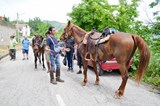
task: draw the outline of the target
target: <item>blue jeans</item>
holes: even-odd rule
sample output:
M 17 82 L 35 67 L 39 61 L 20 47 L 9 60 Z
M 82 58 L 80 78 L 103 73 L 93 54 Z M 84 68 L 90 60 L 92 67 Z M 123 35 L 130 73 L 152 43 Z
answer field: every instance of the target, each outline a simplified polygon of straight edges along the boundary
M 74 52 L 66 52 L 66 56 L 68 61 L 68 69 L 73 69 L 73 62 L 74 56 Z
M 56 56 L 51 53 L 50 56 L 51 66 L 51 70 L 49 70 L 53 72 L 60 71 L 60 55 L 58 53 Z M 56 66 L 57 67 L 55 67 L 55 66 Z M 56 71 L 55 69 L 56 68 Z

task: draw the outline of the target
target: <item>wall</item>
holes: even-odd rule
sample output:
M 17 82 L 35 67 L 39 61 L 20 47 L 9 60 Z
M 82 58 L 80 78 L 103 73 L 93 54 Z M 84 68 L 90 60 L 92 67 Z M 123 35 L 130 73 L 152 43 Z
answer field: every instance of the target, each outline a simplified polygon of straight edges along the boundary
M 16 30 L 15 26 L 9 23 L 2 21 L 0 21 L 0 45 L 9 45 L 10 36 L 12 35 L 16 35 Z

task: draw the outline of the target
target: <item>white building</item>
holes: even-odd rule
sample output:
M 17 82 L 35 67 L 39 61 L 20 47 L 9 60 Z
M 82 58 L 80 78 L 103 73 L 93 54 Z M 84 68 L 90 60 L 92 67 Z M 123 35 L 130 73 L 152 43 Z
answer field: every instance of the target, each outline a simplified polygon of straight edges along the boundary
M 21 33 L 21 36 L 28 36 L 26 37 L 30 36 L 30 28 L 28 24 L 18 24 L 17 23 L 16 28 L 18 31 L 19 32 Z

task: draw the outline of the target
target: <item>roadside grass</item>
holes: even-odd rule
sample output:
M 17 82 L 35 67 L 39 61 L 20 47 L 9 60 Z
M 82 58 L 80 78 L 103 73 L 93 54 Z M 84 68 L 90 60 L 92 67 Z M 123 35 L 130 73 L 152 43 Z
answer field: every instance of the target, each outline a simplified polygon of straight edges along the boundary
M 0 45 L 0 56 L 4 56 L 9 54 L 9 50 L 8 45 Z M 22 49 L 22 47 L 19 43 L 16 47 L 16 49 L 17 51 Z
M 160 93 L 160 60 L 159 56 L 160 58 L 160 53 L 154 53 L 154 54 L 153 56 L 153 52 L 150 59 L 150 62 L 147 70 L 146 71 L 142 80 L 144 82 L 147 84 L 152 85 L 153 90 L 154 89 L 158 89 Z M 138 58 L 135 58 L 132 67 L 133 65 L 132 70 L 129 74 L 130 77 L 134 79 L 135 79 L 135 78 L 137 67 L 136 68 L 138 61 L 137 63 Z

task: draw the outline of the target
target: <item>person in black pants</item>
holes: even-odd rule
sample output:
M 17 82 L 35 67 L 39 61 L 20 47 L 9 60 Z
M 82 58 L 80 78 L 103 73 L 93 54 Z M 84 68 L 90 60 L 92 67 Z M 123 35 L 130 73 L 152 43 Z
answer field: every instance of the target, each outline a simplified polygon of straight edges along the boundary
M 79 50 L 77 46 L 75 54 L 77 56 L 75 56 L 77 60 L 77 64 L 79 67 L 79 72 L 78 70 L 77 74 L 81 74 L 82 72 L 83 63 L 82 62 L 82 58 Z
M 67 61 L 68 65 L 68 71 L 74 72 L 73 71 L 73 65 L 74 53 L 74 49 L 75 41 L 73 37 L 69 37 L 71 38 L 66 39 L 65 43 L 66 45 L 66 55 L 67 59 L 68 63 Z

